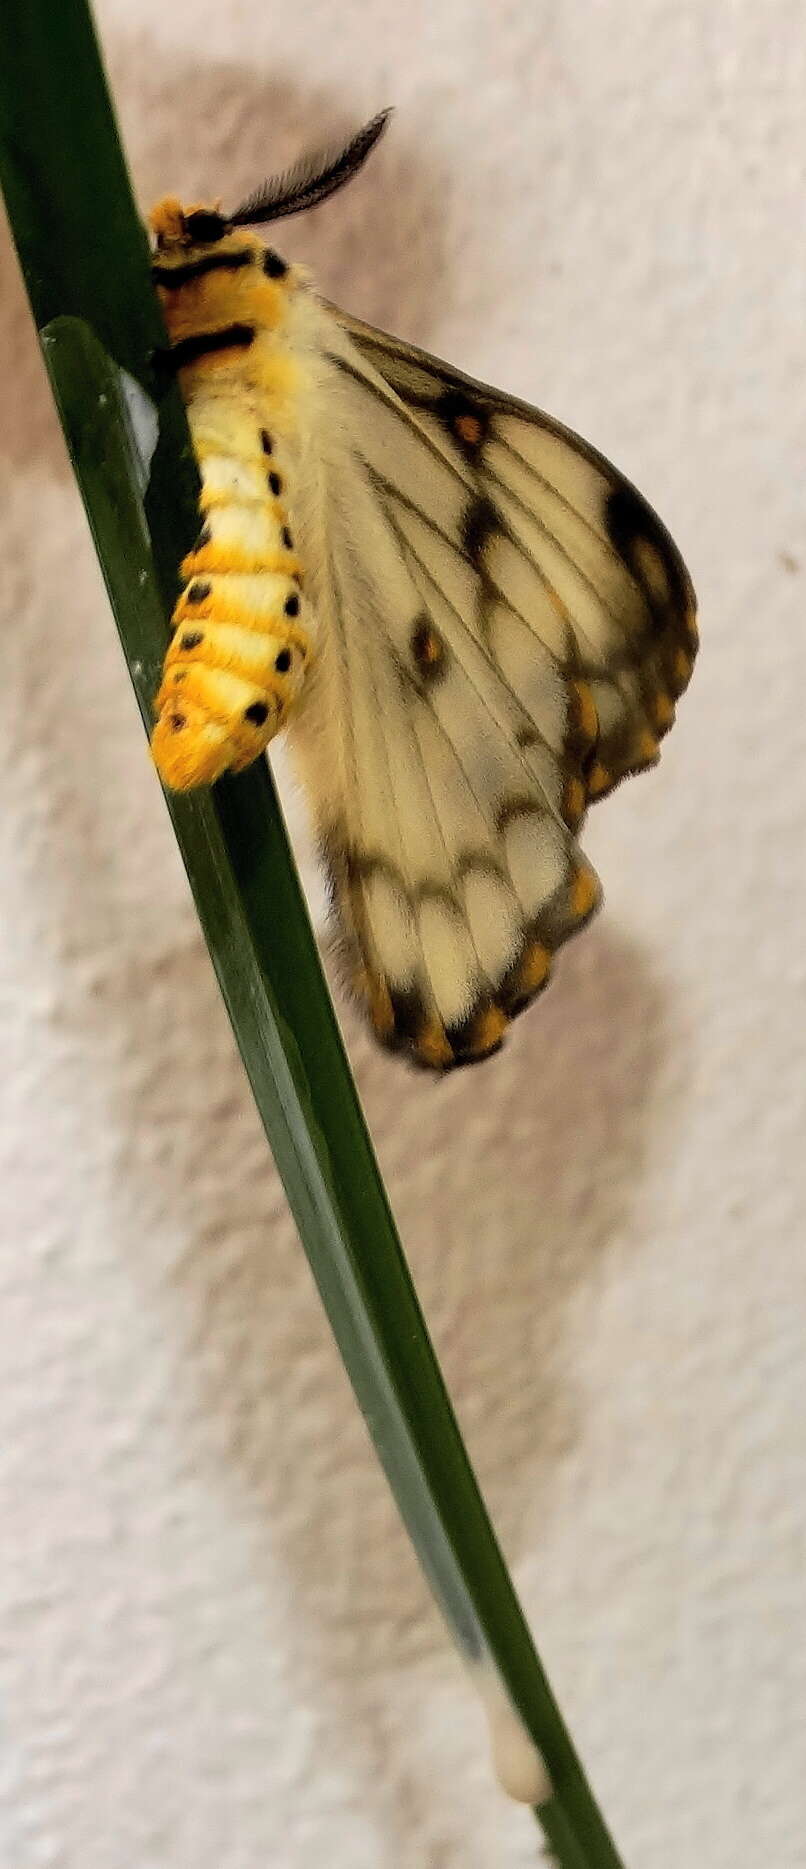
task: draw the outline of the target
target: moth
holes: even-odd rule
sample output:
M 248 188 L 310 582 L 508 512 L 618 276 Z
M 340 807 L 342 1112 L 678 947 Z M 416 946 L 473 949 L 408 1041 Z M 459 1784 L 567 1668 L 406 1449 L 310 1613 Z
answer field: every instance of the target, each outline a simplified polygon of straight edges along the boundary
M 270 181 L 232 214 L 166 197 L 152 212 L 153 271 L 201 477 L 201 531 L 181 567 L 182 585 L 156 707 L 152 754 L 165 785 L 183 791 L 247 767 L 285 725 L 316 817 L 353 981 L 380 1041 L 439 1071 L 493 1054 L 511 1020 L 546 986 L 556 949 L 594 914 L 600 883 L 576 841 L 588 806 L 630 773 L 652 765 L 692 671 L 697 642 L 694 593 L 686 568 L 666 529 L 637 491 L 592 447 L 545 414 L 342 312 L 317 294 L 304 268 L 289 263 L 251 231 L 323 202 L 357 173 L 387 125 L 386 111 L 339 150 Z

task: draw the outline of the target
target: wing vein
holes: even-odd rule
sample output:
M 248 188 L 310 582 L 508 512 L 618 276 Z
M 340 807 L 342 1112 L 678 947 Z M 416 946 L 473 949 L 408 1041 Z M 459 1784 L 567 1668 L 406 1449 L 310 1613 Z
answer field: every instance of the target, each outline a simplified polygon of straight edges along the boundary
M 528 461 L 508 439 L 499 435 L 496 439 L 500 447 L 514 458 L 535 480 L 556 498 L 561 505 L 579 521 L 595 543 L 625 574 L 643 604 L 648 602 L 647 596 L 626 559 L 592 523 L 583 510 L 579 508 L 551 481 Z M 528 513 L 535 518 L 594 591 L 599 600 L 605 602 L 596 587 L 582 570 L 538 511 L 531 509 L 513 492 L 500 479 L 489 466 L 485 466 L 485 474 L 498 485 Z M 608 603 L 607 608 L 620 628 L 625 628 L 617 614 Z
M 402 878 L 411 909 L 410 922 L 415 960 L 415 970 L 429 978 L 419 932 L 413 913 L 413 887 L 407 843 L 403 830 L 385 735 L 381 726 L 383 718 L 381 700 L 373 668 L 371 655 L 364 650 L 361 654 L 367 681 L 375 701 L 375 719 L 381 729 L 375 736 L 386 778 L 386 790 L 390 813 L 395 827 Z M 346 640 L 347 632 L 345 621 L 348 613 L 343 600 L 344 594 L 335 556 L 331 559 L 338 596 L 338 610 Z M 360 786 L 357 782 L 355 795 L 360 798 Z M 346 540 L 347 548 L 349 557 L 349 540 Z M 349 696 L 346 709 L 349 714 Z
M 425 604 L 429 605 L 423 582 L 435 590 L 452 614 L 464 635 L 485 655 L 482 647 L 475 639 L 460 613 L 455 607 L 409 541 L 401 534 L 393 515 L 384 506 L 384 511 L 405 559 L 413 567 L 412 574 Z M 546 813 L 564 827 L 562 819 L 551 803 L 541 783 L 532 770 L 522 748 L 511 738 L 505 723 L 492 714 L 488 703 L 462 659 L 461 667 L 466 681 L 475 695 L 484 714 L 493 719 L 532 786 L 536 788 L 544 801 Z M 519 710 L 525 714 L 526 710 L 507 682 L 497 664 L 491 664 L 501 685 L 514 699 Z M 464 773 L 458 753 L 454 747 L 457 761 Z M 443 726 L 432 707 L 432 716 Z M 465 772 L 466 783 L 471 790 L 469 778 Z M 539 734 L 539 729 L 535 726 L 535 732 Z
M 432 457 L 449 472 L 453 479 L 470 493 L 476 489 L 478 477 L 470 472 L 464 473 L 446 448 L 441 448 L 412 413 L 408 406 L 376 371 L 371 375 L 359 370 L 347 360 L 332 352 L 326 352 L 327 360 L 338 370 L 368 392 L 372 394 L 413 432 Z
M 328 360 L 369 392 L 376 395 L 417 434 L 435 458 L 444 463 L 455 479 L 467 486 L 481 482 L 486 478 L 502 483 L 482 457 L 482 469 L 465 475 L 447 449 L 440 449 L 412 412 L 412 405 L 431 414 L 436 413 L 432 403 L 414 391 L 409 391 L 409 402 L 405 402 L 373 365 L 371 376 L 332 352 L 327 352 Z M 496 443 L 514 457 L 528 473 L 578 519 L 597 545 L 624 569 L 642 600 L 644 594 L 629 566 L 614 546 L 592 523 L 582 508 L 578 507 L 542 472 L 538 469 L 503 435 L 496 433 Z M 533 411 L 508 406 L 505 399 L 501 406 L 512 418 L 528 422 L 540 431 L 559 437 L 561 431 L 542 417 L 535 421 Z M 602 477 L 613 487 L 616 483 L 615 476 L 605 474 L 603 462 L 599 467 Z M 560 542 L 541 518 L 542 527 L 559 546 Z

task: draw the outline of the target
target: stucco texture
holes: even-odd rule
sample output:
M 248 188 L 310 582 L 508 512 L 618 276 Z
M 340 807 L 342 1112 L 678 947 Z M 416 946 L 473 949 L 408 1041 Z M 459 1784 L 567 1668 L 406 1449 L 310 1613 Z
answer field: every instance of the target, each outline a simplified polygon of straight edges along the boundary
M 645 490 L 683 546 L 699 593 L 704 647 L 660 766 L 595 810 L 584 841 L 606 885 L 606 907 L 497 1060 L 438 1085 L 382 1056 L 339 1000 L 350 1052 L 415 1277 L 476 1466 L 548 1668 L 630 1869 L 806 1864 L 804 1525 L 806 710 L 804 425 L 806 37 L 797 4 L 451 0 L 311 0 L 299 7 L 268 0 L 102 0 L 97 12 L 140 199 L 169 190 L 236 200 L 269 171 L 394 102 L 394 127 L 353 190 L 288 229 L 279 245 L 312 264 L 327 296 L 543 406 L 591 438 Z M 2 252 L 2 1056 L 0 1327 L 0 1860 L 20 1869 L 525 1869 L 537 1859 L 536 1829 L 492 1782 L 482 1721 L 399 1526 L 326 1326 L 235 1052 L 154 777 L 7 243 Z

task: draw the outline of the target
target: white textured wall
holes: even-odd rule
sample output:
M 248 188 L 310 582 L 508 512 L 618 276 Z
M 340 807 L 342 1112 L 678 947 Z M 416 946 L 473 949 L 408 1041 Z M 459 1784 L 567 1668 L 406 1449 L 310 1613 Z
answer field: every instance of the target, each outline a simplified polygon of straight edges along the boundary
M 606 883 L 607 908 L 498 1061 L 439 1086 L 401 1072 L 347 1019 L 347 1036 L 397 1215 L 474 1458 L 546 1660 L 631 1869 L 804 1864 L 804 1243 L 806 683 L 804 433 L 806 38 L 799 4 L 452 0 L 283 0 L 102 0 L 99 17 L 142 201 L 170 187 L 237 198 L 270 168 L 395 101 L 395 128 L 356 188 L 286 235 L 331 296 L 551 410 L 598 442 L 646 490 L 682 543 L 702 599 L 702 658 L 660 768 L 594 812 L 586 842 Z M 3 1869 L 319 1869 L 524 1869 L 536 1859 L 534 1828 L 491 1784 L 479 1718 L 405 1544 L 335 1354 L 236 1059 L 145 747 L 10 257 L 2 254 L 3 958 L 0 1562 L 2 1608 L 0 1812 Z

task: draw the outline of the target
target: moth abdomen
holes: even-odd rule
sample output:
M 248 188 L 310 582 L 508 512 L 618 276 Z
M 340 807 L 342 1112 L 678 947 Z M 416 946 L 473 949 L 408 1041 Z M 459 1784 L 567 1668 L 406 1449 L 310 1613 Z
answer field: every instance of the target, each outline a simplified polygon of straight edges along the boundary
M 309 648 L 309 636 L 300 621 L 300 598 L 295 581 L 269 573 L 245 579 L 240 573 L 220 573 L 203 583 L 195 579 L 183 592 L 174 612 L 174 633 L 165 661 L 162 683 L 156 701 L 159 717 L 152 739 L 152 753 L 165 782 L 175 790 L 212 781 L 229 768 L 237 771 L 252 762 L 281 728 L 304 680 Z M 227 587 L 245 582 L 259 588 L 248 605 Z M 194 586 L 205 594 L 193 597 Z M 178 708 L 182 724 L 175 723 Z
M 213 782 L 226 770 L 240 771 L 255 759 L 284 724 L 304 679 L 311 641 L 290 504 L 297 470 L 292 438 L 296 371 L 284 328 L 295 276 L 283 261 L 266 268 L 264 247 L 254 238 L 235 233 L 213 209 L 183 210 L 177 202 L 162 203 L 152 218 L 160 255 L 153 271 L 171 341 L 170 358 L 178 374 L 201 480 L 199 538 L 181 567 L 185 583 L 172 616 L 173 633 L 156 702 L 158 715 L 151 750 L 164 782 L 175 790 Z

